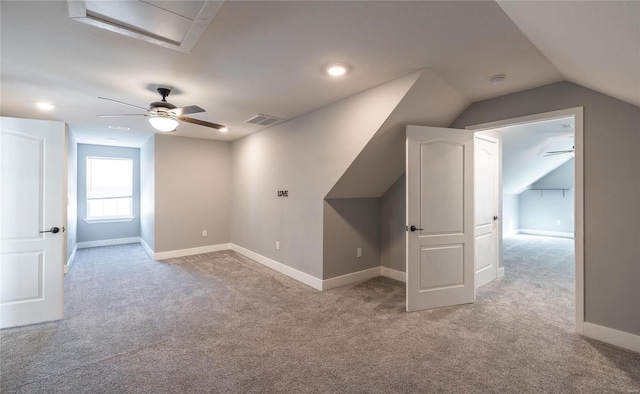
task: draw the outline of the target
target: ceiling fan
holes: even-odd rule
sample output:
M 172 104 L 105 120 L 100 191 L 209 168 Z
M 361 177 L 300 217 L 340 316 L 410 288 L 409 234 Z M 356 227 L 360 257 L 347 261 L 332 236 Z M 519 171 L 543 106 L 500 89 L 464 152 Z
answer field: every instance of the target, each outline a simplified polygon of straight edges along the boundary
M 574 154 L 575 150 L 575 146 L 572 146 L 572 149 L 568 150 L 550 151 L 545 153 L 544 157 L 559 155 L 563 154 L 567 154 L 569 153 Z
M 161 101 L 153 102 L 147 108 L 103 97 L 97 98 L 110 101 L 145 111 L 145 113 L 137 114 L 127 114 L 97 115 L 100 117 L 116 117 L 139 116 L 146 116 L 153 127 L 157 130 L 165 132 L 175 131 L 179 121 L 185 122 L 216 129 L 223 132 L 227 131 L 227 128 L 223 125 L 209 122 L 184 116 L 183 115 L 204 112 L 206 111 L 200 107 L 195 105 L 183 107 L 178 107 L 166 101 L 166 97 L 170 95 L 171 89 L 161 87 L 156 89 L 163 99 Z

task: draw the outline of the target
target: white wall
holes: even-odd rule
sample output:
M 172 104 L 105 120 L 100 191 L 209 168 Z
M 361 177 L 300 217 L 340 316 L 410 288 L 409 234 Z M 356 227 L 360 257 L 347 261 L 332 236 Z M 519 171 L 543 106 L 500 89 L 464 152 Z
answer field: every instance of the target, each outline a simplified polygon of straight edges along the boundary
M 520 228 L 520 217 L 519 194 L 503 194 L 502 199 L 503 206 L 502 209 L 502 213 L 503 235 L 509 235 L 516 234 Z
M 155 133 L 149 139 L 140 149 L 140 218 L 141 228 L 140 233 L 141 238 L 152 251 L 155 249 L 155 156 Z
M 232 142 L 232 198 L 231 242 L 261 255 L 318 278 L 323 278 L 323 232 L 324 198 L 387 118 L 418 77 L 416 73 L 385 84 L 332 104 L 286 122 Z M 289 197 L 277 198 L 276 191 L 289 190 Z M 280 251 L 275 248 L 276 240 L 280 242 Z
M 162 134 L 156 134 L 155 139 L 155 208 L 154 252 L 163 252 L 228 243 L 230 239 L 229 231 L 230 227 L 231 175 L 231 151 L 229 142 L 180 137 Z M 146 156 L 152 155 L 151 146 L 144 151 Z M 202 236 L 202 230 L 207 230 L 208 236 Z
M 77 242 L 77 143 L 72 133 L 68 130 L 67 135 L 67 196 L 68 200 L 67 209 L 67 233 L 66 259 L 65 264 L 71 263 L 70 259 Z
M 551 235 L 559 235 L 572 236 L 575 230 L 574 198 L 574 160 L 571 159 L 530 186 L 531 190 L 527 190 L 519 194 L 519 212 L 520 228 L 522 232 L 547 232 Z M 551 189 L 569 189 L 567 190 L 549 190 Z

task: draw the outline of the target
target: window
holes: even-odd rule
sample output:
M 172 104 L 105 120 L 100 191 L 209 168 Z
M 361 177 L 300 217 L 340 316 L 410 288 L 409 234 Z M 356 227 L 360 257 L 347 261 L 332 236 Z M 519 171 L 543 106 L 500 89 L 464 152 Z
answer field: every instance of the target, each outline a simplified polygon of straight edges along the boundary
M 129 219 L 133 218 L 133 160 L 124 158 L 108 158 L 88 156 L 86 169 L 87 199 L 87 220 L 98 220 Z

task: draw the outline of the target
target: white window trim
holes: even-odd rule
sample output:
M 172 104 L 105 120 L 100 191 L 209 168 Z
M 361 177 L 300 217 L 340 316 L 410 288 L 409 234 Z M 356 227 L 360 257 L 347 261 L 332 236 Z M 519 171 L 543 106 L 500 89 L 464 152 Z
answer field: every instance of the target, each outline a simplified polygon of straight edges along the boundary
M 85 205 L 86 205 L 84 222 L 88 224 L 102 224 L 106 223 L 129 222 L 133 221 L 136 217 L 134 215 L 113 217 L 97 217 L 89 218 L 89 200 L 100 200 L 112 198 L 131 198 L 131 212 L 133 215 L 134 209 L 134 189 L 132 183 L 132 194 L 129 196 L 123 196 L 103 198 L 88 198 L 88 189 L 89 185 L 87 181 L 85 189 Z M 132 162 L 132 169 L 133 171 L 134 161 L 131 157 L 86 156 L 86 161 L 85 172 L 86 170 L 85 179 L 89 170 L 88 160 L 93 159 L 120 160 L 127 160 Z
M 130 222 L 134 220 L 136 216 L 130 216 L 130 217 L 108 218 L 101 218 L 89 219 L 87 218 L 83 219 L 85 223 L 92 224 L 110 223 L 125 222 Z

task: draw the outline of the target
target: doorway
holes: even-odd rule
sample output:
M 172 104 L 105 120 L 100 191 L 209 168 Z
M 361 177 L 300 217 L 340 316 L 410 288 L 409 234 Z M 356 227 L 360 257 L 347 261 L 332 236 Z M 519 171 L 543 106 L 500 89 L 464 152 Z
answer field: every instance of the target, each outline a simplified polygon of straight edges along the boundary
M 508 268 L 504 264 L 504 237 L 521 232 L 542 236 L 546 235 L 565 237 L 573 236 L 574 264 L 574 278 L 575 332 L 583 333 L 584 311 L 584 243 L 583 150 L 583 108 L 574 108 L 473 126 L 466 128 L 483 134 L 500 138 L 509 130 L 535 130 L 537 125 L 540 130 L 537 140 L 532 137 L 528 144 L 524 144 L 528 150 L 527 154 L 540 159 L 545 159 L 539 167 L 524 163 L 527 175 L 520 177 L 519 183 L 513 181 L 511 171 L 523 165 L 505 165 L 505 159 L 501 153 L 499 177 L 500 189 L 514 193 L 540 193 L 543 197 L 546 192 L 548 198 L 572 198 L 573 208 L 573 231 L 568 231 L 566 219 L 555 218 L 552 212 L 545 212 L 537 217 L 546 216 L 545 221 L 553 220 L 559 231 L 547 226 L 541 230 L 522 228 L 513 218 L 513 202 L 510 197 L 500 196 L 499 210 L 502 214 L 497 246 L 498 254 L 498 277 L 508 275 Z M 573 167 L 573 191 L 568 187 L 553 187 L 537 184 L 547 175 L 562 165 Z M 573 165 L 565 164 L 573 161 Z

